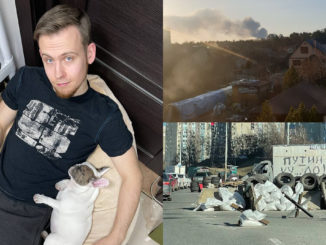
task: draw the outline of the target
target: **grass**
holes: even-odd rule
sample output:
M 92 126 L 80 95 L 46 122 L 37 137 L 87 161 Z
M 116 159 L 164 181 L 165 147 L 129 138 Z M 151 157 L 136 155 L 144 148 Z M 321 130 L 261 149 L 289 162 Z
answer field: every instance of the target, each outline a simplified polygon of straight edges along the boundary
M 252 170 L 253 166 L 248 166 L 244 167 L 238 167 L 237 171 L 239 176 L 244 176 L 250 172 Z M 210 168 L 210 172 L 215 175 L 219 173 L 219 172 L 223 172 L 226 170 L 223 168 Z M 229 168 L 227 171 L 228 172 L 230 172 Z

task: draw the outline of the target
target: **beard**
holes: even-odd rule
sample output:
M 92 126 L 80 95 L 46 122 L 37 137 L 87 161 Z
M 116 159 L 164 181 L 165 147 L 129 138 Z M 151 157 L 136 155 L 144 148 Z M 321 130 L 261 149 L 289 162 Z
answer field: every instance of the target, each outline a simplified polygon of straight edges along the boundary
M 58 89 L 54 89 L 54 91 L 58 97 L 64 99 L 68 99 L 75 96 L 76 92 L 83 86 L 85 86 L 85 81 L 86 83 L 87 89 L 86 88 L 86 92 L 87 90 L 89 86 L 87 81 L 87 77 L 85 74 L 85 79 L 84 77 L 83 82 L 76 87 L 71 88 L 67 90 L 68 89 L 61 89 L 63 90 Z
M 54 90 L 56 94 L 59 98 L 65 99 L 69 99 L 69 98 L 73 97 L 73 96 L 78 89 L 78 87 L 74 89 L 75 90 L 63 92 L 55 90 Z

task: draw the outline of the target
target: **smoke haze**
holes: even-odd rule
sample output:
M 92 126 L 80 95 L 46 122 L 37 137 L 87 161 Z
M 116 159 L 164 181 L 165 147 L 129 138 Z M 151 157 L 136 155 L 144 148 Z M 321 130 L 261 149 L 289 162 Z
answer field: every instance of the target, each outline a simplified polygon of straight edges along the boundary
M 268 33 L 266 29 L 262 27 L 259 22 L 250 17 L 248 17 L 241 21 L 232 21 L 215 9 L 202 9 L 191 15 L 185 16 L 164 16 L 164 28 L 169 29 L 172 35 L 172 42 L 177 42 L 181 43 L 187 41 L 215 41 L 248 39 L 265 38 Z

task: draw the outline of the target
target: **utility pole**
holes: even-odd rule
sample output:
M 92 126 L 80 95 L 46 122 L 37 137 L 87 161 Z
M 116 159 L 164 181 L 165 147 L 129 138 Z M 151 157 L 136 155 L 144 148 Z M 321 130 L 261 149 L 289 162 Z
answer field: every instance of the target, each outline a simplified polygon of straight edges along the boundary
M 287 145 L 289 145 L 290 141 L 290 122 L 287 122 Z
M 183 130 L 183 126 L 181 126 L 180 138 L 180 142 L 179 157 L 179 162 L 181 165 L 182 155 L 182 148 L 183 134 L 184 133 Z
M 182 139 L 180 143 L 180 149 L 179 158 L 179 162 L 181 165 L 182 153 Z
M 229 123 L 225 122 L 225 169 L 224 180 L 226 183 L 227 175 L 227 166 L 228 150 L 228 124 Z

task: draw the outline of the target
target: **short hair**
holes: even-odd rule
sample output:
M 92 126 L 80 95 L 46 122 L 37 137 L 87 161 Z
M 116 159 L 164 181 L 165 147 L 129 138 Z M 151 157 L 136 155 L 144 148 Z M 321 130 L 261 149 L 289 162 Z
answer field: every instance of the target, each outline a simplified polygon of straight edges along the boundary
M 40 35 L 47 35 L 56 33 L 65 28 L 69 26 L 76 26 L 79 30 L 82 39 L 82 43 L 86 48 L 91 41 L 91 24 L 88 15 L 83 10 L 76 8 L 71 7 L 68 5 L 64 4 L 62 5 L 58 5 L 51 9 L 46 12 L 39 20 L 36 26 L 34 33 L 34 40 L 39 41 Z

